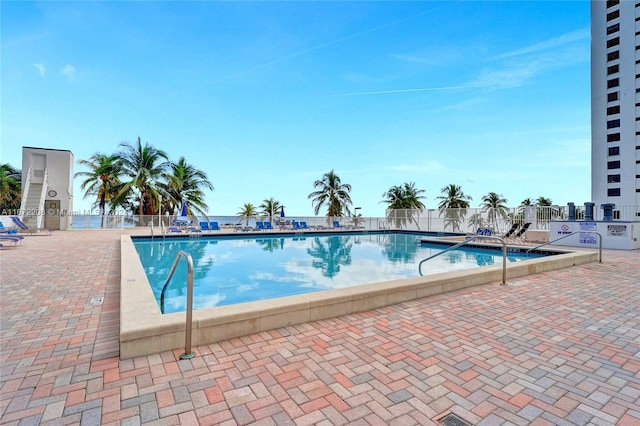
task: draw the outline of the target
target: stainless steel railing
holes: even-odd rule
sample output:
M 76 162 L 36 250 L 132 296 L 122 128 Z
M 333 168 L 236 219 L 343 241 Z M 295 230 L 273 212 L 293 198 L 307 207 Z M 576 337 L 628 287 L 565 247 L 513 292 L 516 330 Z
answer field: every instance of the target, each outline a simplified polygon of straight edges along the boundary
M 181 249 L 177 254 L 161 292 L 160 301 L 160 308 L 162 313 L 164 314 L 164 300 L 165 292 L 174 273 L 177 265 L 181 257 L 184 257 L 187 263 L 187 294 L 186 313 L 185 336 L 185 349 L 184 353 L 180 355 L 180 359 L 190 359 L 195 357 L 195 352 L 191 351 L 192 328 L 193 292 L 193 280 L 194 272 L 192 256 Z
M 506 285 L 506 263 L 507 259 L 506 252 L 506 243 L 504 239 L 496 236 L 477 235 L 475 236 L 469 237 L 463 241 L 435 254 L 424 259 L 420 262 L 418 267 L 419 273 L 422 277 L 423 274 L 421 270 L 422 264 L 429 260 L 441 255 L 449 251 L 453 250 L 462 246 L 476 239 L 482 238 L 483 239 L 490 239 L 499 240 L 502 244 L 503 265 L 502 276 L 502 285 Z
M 568 234 L 553 240 L 528 249 L 525 253 L 527 255 L 533 250 L 537 249 L 546 245 L 548 245 L 560 240 L 564 239 L 576 234 L 589 233 L 598 235 L 599 247 L 599 263 L 602 263 L 602 235 L 595 231 L 575 231 L 570 234 Z

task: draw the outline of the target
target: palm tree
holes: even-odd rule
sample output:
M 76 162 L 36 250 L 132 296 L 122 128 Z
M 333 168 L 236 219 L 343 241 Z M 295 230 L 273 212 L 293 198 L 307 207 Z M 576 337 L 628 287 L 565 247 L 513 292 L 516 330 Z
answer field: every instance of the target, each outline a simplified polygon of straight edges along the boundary
M 540 221 L 545 223 L 559 216 L 560 212 L 559 209 L 552 207 L 552 199 L 541 196 L 536 199 L 536 206 L 538 207 L 536 210 L 536 218 Z
M 484 228 L 485 226 L 484 219 L 481 214 L 477 213 L 475 213 L 470 216 L 468 224 L 468 227 L 474 229 L 480 228 Z
M 257 216 L 257 211 L 253 204 L 251 203 L 245 203 L 241 208 L 241 209 L 237 214 L 238 218 L 239 216 L 240 221 L 245 220 L 245 224 L 248 226 L 250 217 L 251 218 L 253 218 Z
M 482 197 L 482 205 L 481 203 L 482 210 L 488 212 L 488 222 L 493 224 L 496 230 L 498 229 L 498 218 L 506 218 L 508 210 L 506 204 L 508 200 L 500 194 L 493 192 L 489 192 L 488 194 Z
M 520 205 L 523 206 L 532 206 L 533 204 L 532 200 L 529 198 L 527 198 L 523 200 Z
M 539 206 L 550 206 L 552 205 L 552 201 L 550 198 L 546 198 L 546 197 L 541 196 L 536 199 L 536 205 Z
M 141 218 L 145 214 L 154 214 L 159 193 L 160 181 L 167 178 L 166 171 L 169 166 L 168 157 L 164 151 L 154 148 L 147 143 L 143 145 L 139 136 L 135 145 L 124 141 L 119 145 L 123 150 L 119 155 L 118 163 L 122 169 L 122 174 L 130 179 L 123 183 L 116 196 L 116 201 L 120 202 L 132 196 L 138 195 L 138 214 Z
M 97 198 L 92 206 L 98 207 L 101 216 L 106 215 L 106 209 L 107 203 L 111 204 L 109 209 L 110 213 L 114 210 L 115 206 L 112 202 L 121 183 L 119 177 L 121 172 L 118 162 L 118 155 L 114 154 L 109 154 L 95 153 L 85 161 L 84 159 L 78 160 L 78 164 L 85 166 L 90 170 L 86 171 L 81 171 L 74 174 L 74 178 L 79 177 L 86 178 L 81 182 L 80 187 L 84 192 L 84 199 L 94 196 Z
M 259 206 L 260 212 L 263 216 L 268 216 L 270 221 L 273 222 L 273 217 L 275 213 L 280 211 L 281 205 L 280 203 L 272 198 L 264 199 L 261 205 Z
M 444 195 L 436 198 L 442 201 L 438 204 L 440 216 L 445 215 L 445 229 L 449 224 L 455 232 L 460 229 L 460 224 L 466 215 L 466 209 L 469 208 L 469 201 L 473 197 L 465 195 L 459 185 L 451 184 L 442 188 L 441 191 Z
M 312 199 L 312 203 L 316 215 L 318 215 L 321 208 L 327 204 L 327 217 L 342 217 L 344 212 L 350 216 L 350 211 L 349 206 L 353 204 L 349 193 L 351 190 L 351 185 L 341 183 L 341 179 L 332 170 L 324 174 L 321 180 L 315 180 L 314 186 L 317 190 L 308 195 L 308 199 Z
M 187 203 L 189 215 L 195 212 L 206 216 L 208 207 L 204 200 L 204 194 L 203 189 L 213 190 L 214 188 L 204 171 L 197 169 L 192 165 L 188 163 L 184 157 L 180 157 L 178 161 L 169 163 L 169 173 L 166 185 L 159 185 L 164 190 L 163 199 L 168 200 L 163 206 L 170 215 L 180 209 L 183 202 Z
M 0 214 L 4 210 L 19 210 L 21 206 L 22 175 L 20 170 L 13 167 L 8 163 L 0 164 Z M 8 213 L 12 214 L 13 212 Z
M 405 183 L 399 186 L 392 186 L 388 191 L 383 194 L 383 199 L 380 203 L 388 203 L 387 221 L 396 220 L 396 226 L 400 227 L 408 221 L 413 221 L 418 225 L 417 221 L 413 216 L 413 210 L 417 210 L 422 211 L 425 207 L 424 203 L 420 200 L 427 198 L 420 194 L 426 191 L 417 189 L 414 182 Z M 395 211 L 400 209 L 400 213 Z

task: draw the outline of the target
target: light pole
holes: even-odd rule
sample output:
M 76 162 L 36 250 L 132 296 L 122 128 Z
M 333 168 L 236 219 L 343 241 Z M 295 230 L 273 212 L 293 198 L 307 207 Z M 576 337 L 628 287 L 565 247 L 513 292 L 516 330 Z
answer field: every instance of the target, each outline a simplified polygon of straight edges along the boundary
M 158 226 L 161 227 L 161 216 L 162 200 L 162 196 L 160 195 L 158 195 L 159 208 L 159 212 L 158 215 L 159 221 Z

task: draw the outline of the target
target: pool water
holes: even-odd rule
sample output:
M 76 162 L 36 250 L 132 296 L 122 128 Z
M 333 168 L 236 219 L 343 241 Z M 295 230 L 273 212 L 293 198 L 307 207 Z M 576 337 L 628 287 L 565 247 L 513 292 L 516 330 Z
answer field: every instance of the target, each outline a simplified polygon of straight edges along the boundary
M 178 251 L 183 250 L 192 256 L 194 267 L 194 288 L 193 309 L 199 309 L 299 294 L 330 289 L 334 289 L 419 276 L 418 263 L 425 258 L 443 250 L 449 246 L 418 244 L 417 240 L 429 235 L 399 233 L 340 234 L 278 235 L 248 235 L 237 237 L 198 238 L 134 239 L 134 244 L 157 301 Z M 470 248 L 463 248 L 450 251 L 424 264 L 422 270 L 424 274 L 453 271 L 502 264 L 502 252 L 498 250 Z M 165 295 L 165 313 L 185 311 L 186 299 L 186 262 L 180 261 Z M 523 253 L 507 253 L 509 262 L 528 259 Z

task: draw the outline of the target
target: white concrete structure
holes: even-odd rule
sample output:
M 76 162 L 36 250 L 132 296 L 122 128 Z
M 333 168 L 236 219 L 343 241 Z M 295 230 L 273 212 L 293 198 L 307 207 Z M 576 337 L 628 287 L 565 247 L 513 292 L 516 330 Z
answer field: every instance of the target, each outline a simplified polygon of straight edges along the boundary
M 63 150 L 28 147 L 22 147 L 22 194 L 21 209 L 18 215 L 29 227 L 35 230 L 44 228 L 65 230 L 70 229 L 71 219 L 71 214 L 73 207 L 73 167 L 74 157 L 70 150 Z
M 634 209 L 632 221 L 640 214 L 640 2 L 625 0 L 591 1 L 591 81 L 592 103 L 591 113 L 592 131 L 592 183 L 591 187 L 592 201 L 597 205 L 612 203 L 619 207 Z M 614 212 L 614 219 L 621 215 Z
M 597 249 L 600 243 L 597 239 L 602 238 L 602 247 L 608 249 L 618 249 L 631 250 L 640 248 L 640 221 L 636 222 L 620 221 L 554 221 L 550 222 L 549 240 L 552 241 L 563 238 L 552 245 L 592 248 Z

